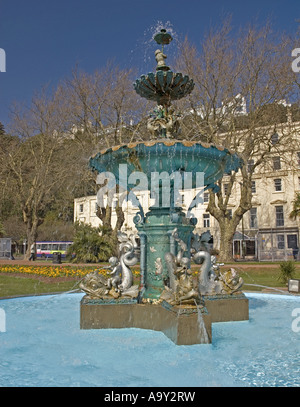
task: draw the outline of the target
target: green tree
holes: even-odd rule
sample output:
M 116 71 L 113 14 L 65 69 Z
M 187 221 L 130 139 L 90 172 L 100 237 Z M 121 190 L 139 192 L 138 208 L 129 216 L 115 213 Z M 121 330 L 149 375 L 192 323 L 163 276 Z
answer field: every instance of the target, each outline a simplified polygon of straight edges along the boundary
M 74 227 L 73 218 L 72 216 L 72 221 L 68 220 L 67 221 L 63 218 L 63 214 L 59 213 L 58 215 L 57 211 L 51 209 L 46 213 L 43 224 L 41 224 L 38 230 L 38 237 L 37 235 L 38 240 L 45 240 L 56 241 L 54 240 L 63 241 L 73 241 L 74 231 Z
M 290 219 L 294 220 L 298 217 L 300 216 L 300 193 L 296 193 L 296 196 L 294 200 L 293 201 L 293 208 L 290 214 L 289 215 Z
M 75 229 L 73 244 L 70 247 L 68 251 L 68 255 L 75 255 L 73 262 L 91 262 L 96 263 L 102 261 L 107 261 L 111 257 L 113 253 L 113 249 L 110 244 L 105 234 L 105 231 L 103 227 L 99 227 L 95 228 L 90 225 L 78 222 L 76 222 L 74 227 Z

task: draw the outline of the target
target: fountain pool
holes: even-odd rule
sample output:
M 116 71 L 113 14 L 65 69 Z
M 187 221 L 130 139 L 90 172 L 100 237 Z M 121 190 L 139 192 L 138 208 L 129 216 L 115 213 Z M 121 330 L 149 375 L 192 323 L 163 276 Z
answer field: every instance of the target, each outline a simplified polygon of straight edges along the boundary
M 53 387 L 72 386 L 131 387 L 194 387 L 225 386 L 233 387 L 242 386 L 287 386 L 300 387 L 300 356 L 299 352 L 300 336 L 300 297 L 289 295 L 245 293 L 249 301 L 249 321 L 212 323 L 213 341 L 208 345 L 177 346 L 161 332 L 133 328 L 92 330 L 80 330 L 78 322 L 79 318 L 81 293 L 63 294 L 0 300 L 0 308 L 5 312 L 5 332 L 0 332 L 0 386 L 49 386 Z M 296 323 L 295 308 L 299 311 Z

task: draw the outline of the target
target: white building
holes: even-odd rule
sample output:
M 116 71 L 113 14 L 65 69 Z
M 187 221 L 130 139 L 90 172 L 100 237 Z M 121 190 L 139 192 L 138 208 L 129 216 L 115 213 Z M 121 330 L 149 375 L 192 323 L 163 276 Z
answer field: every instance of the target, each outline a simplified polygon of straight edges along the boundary
M 92 225 L 94 227 L 101 225 L 101 221 L 97 215 L 97 195 L 92 196 L 81 197 L 74 200 L 74 220 Z M 190 212 L 198 219 L 198 223 L 196 226 L 197 231 L 208 230 L 213 226 L 212 220 L 209 214 L 205 212 L 209 194 L 207 192 L 203 194 L 204 205 L 199 205 Z M 133 221 L 133 218 L 139 210 L 138 208 L 133 206 L 131 202 L 125 201 L 122 206 L 125 217 L 125 220 L 123 224 L 122 230 L 127 231 L 132 231 L 136 229 Z M 152 204 L 153 204 L 154 200 L 150 199 L 150 194 L 149 193 L 141 193 L 137 195 L 145 214 L 146 214 Z M 182 208 L 186 212 L 195 195 L 195 190 L 184 191 Z M 117 216 L 113 209 L 112 218 L 112 227 L 116 226 Z
M 290 219 L 289 215 L 292 210 L 292 203 L 297 192 L 300 192 L 300 123 L 293 123 L 291 145 L 280 145 L 264 164 L 256 168 L 252 178 L 252 209 L 244 215 L 235 233 L 233 245 L 233 254 L 235 258 L 243 258 L 263 260 L 274 260 L 295 258 L 299 245 L 299 221 Z M 198 205 L 192 212 L 197 219 L 196 232 L 210 231 L 213 236 L 214 247 L 218 249 L 220 236 L 218 222 L 206 211 L 209 195 L 206 191 L 203 196 L 203 203 Z M 97 226 L 101 223 L 96 214 L 97 206 L 97 196 L 91 196 L 74 199 L 74 220 Z M 129 201 L 122 204 L 125 218 L 122 230 L 126 231 L 135 230 L 133 219 L 138 209 L 133 207 Z M 234 212 L 240 199 L 242 177 L 239 173 L 227 206 L 230 211 Z M 286 123 L 279 126 L 277 132 L 272 135 L 272 144 L 276 144 L 290 123 Z M 196 191 L 185 191 L 182 208 L 186 211 Z M 152 203 L 148 195 L 142 194 L 139 198 L 145 214 Z M 222 181 L 223 192 L 225 195 L 229 177 L 225 176 Z M 113 211 L 112 226 L 116 223 L 116 215 Z M 255 161 L 255 154 L 254 158 L 246 164 L 250 167 Z

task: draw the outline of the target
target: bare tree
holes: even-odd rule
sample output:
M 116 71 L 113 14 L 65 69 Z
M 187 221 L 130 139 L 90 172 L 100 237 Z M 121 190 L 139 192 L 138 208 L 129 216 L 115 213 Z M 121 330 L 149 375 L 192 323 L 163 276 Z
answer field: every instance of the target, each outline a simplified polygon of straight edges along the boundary
M 7 139 L 5 143 L 1 144 L 0 152 L 3 172 L 6 176 L 8 181 L 6 188 L 14 191 L 15 197 L 14 203 L 20 207 L 26 228 L 28 246 L 27 257 L 29 257 L 31 244 L 36 240 L 38 227 L 43 223 L 47 210 L 63 186 L 71 167 L 68 162 L 68 155 L 65 149 L 65 137 L 66 131 L 69 127 L 67 106 L 61 92 L 61 88 L 59 87 L 50 97 L 44 90 L 40 95 L 33 98 L 30 106 L 26 108 L 15 107 L 12 113 L 11 132 L 13 136 Z
M 232 260 L 232 241 L 236 228 L 243 216 L 251 207 L 252 194 L 251 189 L 253 173 L 262 167 L 276 150 L 286 146 L 292 147 L 296 140 L 292 137 L 293 124 L 289 118 L 289 108 L 283 100 L 288 100 L 293 93 L 295 77 L 290 67 L 291 40 L 283 35 L 275 35 L 269 24 L 260 29 L 251 26 L 243 29 L 236 36 L 232 35 L 228 19 L 219 29 L 210 31 L 204 40 L 199 51 L 186 40 L 181 49 L 180 63 L 179 67 L 190 75 L 195 81 L 195 89 L 183 106 L 184 110 L 189 112 L 183 120 L 183 130 L 187 138 L 202 140 L 227 147 L 240 155 L 245 163 L 239 174 L 233 173 L 226 175 L 226 194 L 222 186 L 225 180 L 218 181 L 219 191 L 215 194 L 211 192 L 207 211 L 218 220 L 220 228 L 220 253 L 223 261 Z M 230 213 L 228 204 L 232 193 L 238 182 L 240 186 L 240 199 L 234 213 Z M 272 143 L 272 136 L 283 121 L 286 125 L 278 143 Z
M 66 81 L 66 88 L 68 92 L 68 98 L 73 110 L 72 116 L 74 127 L 74 139 L 84 132 L 86 141 L 91 144 L 93 149 L 109 147 L 115 145 L 121 144 L 135 140 L 142 139 L 143 135 L 139 132 L 143 118 L 147 110 L 147 103 L 138 98 L 133 88 L 133 70 L 123 70 L 109 62 L 101 71 L 97 71 L 91 74 L 74 70 L 71 79 Z
M 133 72 L 129 70 L 121 70 L 110 62 L 100 71 L 89 74 L 74 70 L 71 79 L 66 81 L 65 87 L 71 107 L 73 124 L 73 139 L 82 150 L 80 155 L 84 160 L 105 148 L 138 140 L 142 140 L 145 135 L 141 130 L 144 123 L 143 119 L 147 110 L 147 103 L 139 99 L 133 88 Z M 116 240 L 117 232 L 121 227 L 124 221 L 124 215 L 120 204 L 115 209 L 117 216 L 117 223 L 113 229 L 111 224 L 112 210 L 111 203 L 104 208 L 98 207 L 97 215 L 101 220 L 105 230 Z M 90 170 L 89 173 L 84 172 L 86 177 L 94 177 Z

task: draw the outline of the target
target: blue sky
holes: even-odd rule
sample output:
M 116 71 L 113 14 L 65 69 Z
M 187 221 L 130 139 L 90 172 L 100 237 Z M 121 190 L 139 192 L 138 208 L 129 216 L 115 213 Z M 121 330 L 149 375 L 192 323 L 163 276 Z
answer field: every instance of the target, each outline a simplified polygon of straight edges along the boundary
M 263 25 L 270 17 L 275 29 L 290 32 L 295 32 L 300 23 L 300 0 L 185 0 L 59 0 L 0 0 L 0 48 L 4 49 L 6 54 L 6 72 L 0 72 L 0 120 L 7 126 L 9 107 L 13 101 L 29 102 L 33 94 L 46 84 L 55 85 L 62 79 L 69 76 L 76 65 L 81 69 L 91 72 L 104 66 L 110 58 L 122 67 L 136 66 L 141 74 L 153 69 L 154 59 L 151 63 L 149 57 L 158 45 L 150 41 L 154 28 L 160 22 L 169 24 L 179 39 L 187 36 L 195 45 L 211 25 L 216 26 L 221 22 L 224 15 L 232 14 L 232 25 L 237 28 L 241 25 L 256 21 Z

